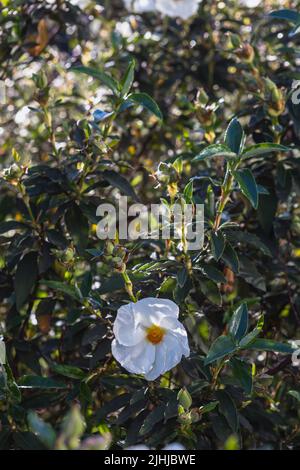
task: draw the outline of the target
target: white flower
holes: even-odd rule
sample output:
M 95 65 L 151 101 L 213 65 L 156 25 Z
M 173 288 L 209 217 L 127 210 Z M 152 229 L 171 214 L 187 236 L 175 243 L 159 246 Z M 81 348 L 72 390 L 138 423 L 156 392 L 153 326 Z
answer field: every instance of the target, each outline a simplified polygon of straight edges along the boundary
M 156 7 L 158 11 L 165 15 L 172 17 L 179 17 L 185 20 L 197 12 L 199 3 L 203 0 L 156 0 Z
M 177 442 L 175 442 L 173 443 L 167 444 L 166 446 L 161 449 L 163 450 L 186 450 L 186 448 L 181 444 Z M 142 444 L 138 444 L 136 445 L 130 446 L 124 449 L 127 450 L 131 450 L 135 451 L 142 450 L 146 450 L 148 451 L 152 449 L 147 446 Z
M 136 445 L 130 446 L 124 449 L 124 450 L 139 451 L 145 451 L 152 450 L 147 446 L 142 444 L 138 444 Z
M 0 365 L 1 365 L 5 364 L 6 360 L 6 349 L 5 344 L 1 339 L 0 341 Z
M 190 353 L 186 331 L 182 324 L 178 321 L 179 309 L 175 303 L 167 299 L 153 298 L 146 298 L 134 303 L 130 303 L 119 308 L 114 325 L 114 329 L 115 338 L 112 343 L 112 354 L 121 365 L 127 370 L 132 373 L 143 374 L 147 380 L 154 380 L 162 374 L 176 366 L 181 360 L 183 355 L 187 357 Z
M 241 0 L 242 5 L 243 5 L 249 8 L 254 8 L 258 6 L 261 2 L 263 0 Z
M 164 450 L 186 450 L 186 449 L 181 443 L 175 442 L 173 443 L 171 443 L 167 445 L 162 449 Z
M 125 7 L 130 11 L 135 11 L 133 12 L 141 13 L 155 10 L 155 5 L 156 1 L 154 0 L 124 0 Z

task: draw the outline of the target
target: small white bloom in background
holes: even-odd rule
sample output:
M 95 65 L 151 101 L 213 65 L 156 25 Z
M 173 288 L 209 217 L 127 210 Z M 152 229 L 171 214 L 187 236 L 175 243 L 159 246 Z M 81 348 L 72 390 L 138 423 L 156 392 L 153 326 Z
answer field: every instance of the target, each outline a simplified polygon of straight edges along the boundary
M 245 6 L 249 8 L 255 8 L 263 1 L 261 0 L 241 0 L 241 2 L 240 3 Z
M 122 22 L 118 21 L 116 24 L 115 29 L 117 33 L 118 33 L 125 38 L 127 38 L 131 37 L 133 33 L 129 22 Z
M 4 341 L 0 340 L 0 365 L 2 365 L 6 363 L 6 349 Z
M 175 443 L 171 443 L 165 446 L 162 450 L 186 450 L 186 448 L 181 444 L 177 442 L 173 442 Z M 148 451 L 152 449 L 148 447 L 147 446 L 142 444 L 137 444 L 139 445 L 134 445 L 126 448 L 125 450 L 134 450 L 132 451 L 140 450 L 144 450 Z
M 156 2 L 155 0 L 124 0 L 125 7 L 130 11 L 135 11 L 133 12 L 140 13 L 147 12 L 155 10 L 155 6 Z
M 185 20 L 197 13 L 198 7 L 202 0 L 156 0 L 156 7 L 158 11 L 165 15 L 172 17 L 179 17 Z
M 175 443 L 171 443 L 167 445 L 162 449 L 164 450 L 186 450 L 186 448 L 181 444 L 177 442 L 173 442 Z
M 151 450 L 150 448 L 145 445 L 141 444 L 136 445 L 130 446 L 124 449 L 125 450 L 140 451 L 138 450 L 146 451 Z
M 179 309 L 175 303 L 167 299 L 153 298 L 146 298 L 134 303 L 130 303 L 119 308 L 115 321 L 113 331 L 114 329 L 115 338 L 112 343 L 112 353 L 116 360 L 127 370 L 132 373 L 143 374 L 146 380 L 154 380 L 164 373 L 170 370 L 180 362 L 183 356 L 188 357 L 190 353 L 186 331 L 183 325 L 178 321 Z

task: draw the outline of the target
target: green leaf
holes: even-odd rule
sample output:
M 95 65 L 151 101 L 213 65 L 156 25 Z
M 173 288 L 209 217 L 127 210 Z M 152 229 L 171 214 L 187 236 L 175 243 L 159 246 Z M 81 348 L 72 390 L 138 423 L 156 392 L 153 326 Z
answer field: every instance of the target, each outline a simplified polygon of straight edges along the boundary
M 245 347 L 242 348 L 244 349 L 253 350 L 277 352 L 285 354 L 291 354 L 296 350 L 290 345 L 282 343 L 272 340 L 260 338 L 257 338 Z
M 14 442 L 17 447 L 23 450 L 45 450 L 47 449 L 37 437 L 33 433 L 28 431 L 23 431 L 25 432 L 15 432 L 13 435 Z
M 8 220 L 10 221 L 5 221 L 0 223 L 0 234 L 6 233 L 12 230 L 25 229 L 27 229 L 31 227 L 25 224 L 26 223 L 19 222 L 12 220 Z
M 257 263 L 253 262 L 250 258 L 243 255 L 239 255 L 239 276 L 246 280 L 246 282 L 250 284 L 256 288 L 261 290 L 265 292 L 266 290 L 266 280 L 264 276 L 257 270 Z
M 191 180 L 185 187 L 183 192 L 184 198 L 187 204 L 191 203 L 193 199 L 193 180 Z
M 93 277 L 91 272 L 89 271 L 88 271 L 84 274 L 83 279 L 80 285 L 80 291 L 83 297 L 87 297 L 88 296 L 90 292 L 92 287 L 92 283 Z
M 245 149 L 243 153 L 242 152 L 242 157 L 243 159 L 250 158 L 269 153 L 274 152 L 287 152 L 291 150 L 290 148 L 282 145 L 270 143 L 259 143 L 261 144 L 256 144 Z
M 239 425 L 238 415 L 236 406 L 234 401 L 230 395 L 226 391 L 222 390 L 216 392 L 216 396 L 219 401 L 219 409 L 220 413 L 224 416 L 232 431 L 237 432 Z
M 69 70 L 78 73 L 82 73 L 92 77 L 98 80 L 103 84 L 107 86 L 114 94 L 118 96 L 119 94 L 119 85 L 116 80 L 114 80 L 111 76 L 104 72 L 90 67 L 80 66 L 76 67 L 69 68 L 71 69 Z
M 149 433 L 156 424 L 164 419 L 164 413 L 166 406 L 165 404 L 162 404 L 158 406 L 152 411 L 149 414 L 146 418 L 140 430 L 139 434 L 143 436 Z
M 80 208 L 74 203 L 71 208 L 69 208 L 65 215 L 65 220 L 67 228 L 74 241 L 77 246 L 81 248 L 86 246 L 88 242 L 89 227 L 87 218 L 85 216 L 82 212 Z
M 34 389 L 61 389 L 68 388 L 66 384 L 58 381 L 49 377 L 36 376 L 32 375 L 25 375 L 20 379 L 18 384 L 19 388 Z
M 295 390 L 291 390 L 288 392 L 288 396 L 289 395 L 293 397 L 299 402 L 300 402 L 300 392 Z
M 216 261 L 218 261 L 221 257 L 224 251 L 225 247 L 225 239 L 221 231 L 217 231 L 219 232 L 212 232 L 211 234 L 211 238 L 210 243 L 212 254 Z
M 256 182 L 251 170 L 247 169 L 235 171 L 234 170 L 233 175 L 237 181 L 242 192 L 249 200 L 254 208 L 257 209 L 258 206 L 259 194 Z
M 133 102 L 138 104 L 149 111 L 149 112 L 153 114 L 161 121 L 163 120 L 163 117 L 160 109 L 156 102 L 147 94 L 145 93 L 133 93 L 128 96 L 127 101 Z
M 262 241 L 258 236 L 252 233 L 247 232 L 238 230 L 230 230 L 226 231 L 226 237 L 230 242 L 243 243 L 248 244 L 260 250 L 264 254 L 267 256 L 271 257 L 272 256 L 270 251 L 268 247 Z
M 269 15 L 269 17 L 278 19 L 285 20 L 289 21 L 295 24 L 295 25 L 300 23 L 300 15 L 297 11 L 288 9 L 280 9 L 282 10 L 272 11 Z
M 188 272 L 186 268 L 184 267 L 180 269 L 179 270 L 176 277 L 177 278 L 177 282 L 179 286 L 179 287 L 183 287 L 186 283 L 188 278 Z
M 264 316 L 262 315 L 259 320 L 257 325 L 252 331 L 242 338 L 239 344 L 239 347 L 242 348 L 247 348 L 249 344 L 251 344 L 255 339 L 261 332 L 263 328 L 264 322 Z
M 290 37 L 292 38 L 298 34 L 299 34 L 300 30 L 300 24 L 298 24 L 290 31 L 289 36 Z
M 6 362 L 3 366 L 5 371 L 7 375 L 7 381 L 9 393 L 10 396 L 12 401 L 16 403 L 20 403 L 22 398 L 21 393 L 17 384 L 15 381 L 12 371 L 8 363 Z
M 227 241 L 225 249 L 222 255 L 222 258 L 227 266 L 235 273 L 237 274 L 239 271 L 239 262 L 238 257 L 235 251 L 231 245 Z
M 208 264 L 206 264 L 201 266 L 201 271 L 211 280 L 218 283 L 226 283 L 226 279 L 222 272 L 213 266 Z
M 127 393 L 122 393 L 111 400 L 106 402 L 96 413 L 96 418 L 98 423 L 99 422 L 103 421 L 103 419 L 107 418 L 109 414 L 116 411 L 125 406 L 130 402 L 131 394 Z
M 203 294 L 213 303 L 220 306 L 222 303 L 222 299 L 218 286 L 213 282 L 209 280 L 204 280 L 204 279 L 200 281 L 200 288 Z
M 16 305 L 18 310 L 23 306 L 32 291 L 37 279 L 38 274 L 37 253 L 35 252 L 29 252 L 22 258 L 17 267 L 14 281 L 14 285 L 16 300 Z
M 72 298 L 80 301 L 80 297 L 78 292 L 75 288 L 74 286 L 69 285 L 62 282 L 56 281 L 46 280 L 42 280 L 41 283 L 55 290 L 59 291 L 68 295 Z
M 219 401 L 213 401 L 209 403 L 200 407 L 199 409 L 199 413 L 202 414 L 204 414 L 214 410 L 218 405 L 219 403 Z
M 230 336 L 219 336 L 213 343 L 204 362 L 205 365 L 211 364 L 211 363 L 216 361 L 236 351 L 237 347 L 233 340 Z
M 248 310 L 247 305 L 246 303 L 242 303 L 233 314 L 229 324 L 229 332 L 233 337 L 235 340 L 239 341 L 246 335 L 248 328 Z
M 229 124 L 226 131 L 224 140 L 227 147 L 235 154 L 239 155 L 242 150 L 243 150 L 244 140 L 245 137 L 243 129 L 240 123 L 237 118 L 233 118 Z
M 52 449 L 55 443 L 56 438 L 56 434 L 54 430 L 50 424 L 45 422 L 33 411 L 29 411 L 27 419 L 28 419 L 28 424 L 30 429 L 47 448 Z
M 251 365 L 248 364 L 241 360 L 234 357 L 235 358 L 231 358 L 230 363 L 234 377 L 238 380 L 243 388 L 247 394 L 251 394 L 252 392 L 253 385 L 253 381 L 251 369 Z
M 127 196 L 131 196 L 134 201 L 139 202 L 139 199 L 134 190 L 130 184 L 127 180 L 127 179 L 118 173 L 112 170 L 105 170 L 103 173 L 103 178 L 111 184 L 112 186 L 117 188 L 123 193 Z
M 51 363 L 50 366 L 53 371 L 60 375 L 67 376 L 65 377 L 81 380 L 85 378 L 85 373 L 79 368 L 74 366 L 58 364 Z
M 129 65 L 126 72 L 124 77 L 121 82 L 121 94 L 122 96 L 126 96 L 129 92 L 132 86 L 134 80 L 135 64 L 135 60 L 132 60 Z
M 213 144 L 211 145 L 210 145 L 204 149 L 197 155 L 193 158 L 193 161 L 200 161 L 204 160 L 208 158 L 217 157 L 223 157 L 227 160 L 231 160 L 236 158 L 237 157 L 236 153 L 232 152 L 228 146 L 221 144 Z

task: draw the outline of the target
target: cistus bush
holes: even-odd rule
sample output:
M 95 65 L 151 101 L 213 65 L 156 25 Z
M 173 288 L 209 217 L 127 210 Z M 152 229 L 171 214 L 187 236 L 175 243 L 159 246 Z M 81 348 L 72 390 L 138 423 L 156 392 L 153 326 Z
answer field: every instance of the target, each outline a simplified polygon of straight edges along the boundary
M 0 336 L 0 449 L 125 449 L 136 445 L 159 449 L 175 442 L 187 449 L 300 449 L 299 407 L 300 397 L 298 349 L 300 336 L 300 204 L 299 132 L 300 128 L 299 46 L 300 16 L 298 1 L 136 0 L 28 1 L 0 0 Z M 99 205 L 117 205 L 124 196 L 130 204 L 161 204 L 174 220 L 174 206 L 195 208 L 202 204 L 204 216 L 204 242 L 196 249 L 189 249 L 186 226 L 168 237 L 123 238 L 117 228 L 109 240 L 99 238 Z M 139 225 L 132 213 L 127 224 Z

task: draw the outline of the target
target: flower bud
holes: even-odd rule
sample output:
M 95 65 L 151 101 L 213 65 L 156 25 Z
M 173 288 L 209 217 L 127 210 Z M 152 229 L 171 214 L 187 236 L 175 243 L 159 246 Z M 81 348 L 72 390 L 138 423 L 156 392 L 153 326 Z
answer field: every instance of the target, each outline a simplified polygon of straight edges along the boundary
M 115 247 L 113 242 L 109 240 L 107 240 L 105 246 L 104 251 L 106 256 L 107 255 L 112 255 L 114 251 Z
M 240 37 L 237 34 L 231 33 L 230 32 L 226 34 L 227 38 L 226 49 L 231 50 L 233 50 L 239 48 L 241 45 L 241 41 Z
M 11 181 L 19 179 L 22 176 L 23 172 L 22 168 L 20 167 L 15 163 L 8 168 L 3 170 L 3 178 L 6 180 L 11 182 Z
M 182 388 L 179 392 L 177 396 L 178 401 L 181 406 L 186 410 L 188 410 L 192 404 L 192 399 L 190 394 L 187 390 L 186 388 Z
M 285 101 L 282 92 L 273 81 L 268 78 L 264 79 L 265 85 L 265 97 L 267 104 L 267 110 L 270 116 L 275 117 L 279 116 L 284 112 L 285 108 Z
M 241 60 L 246 63 L 252 63 L 254 59 L 254 55 L 255 56 L 253 47 L 248 43 L 244 43 L 246 44 L 241 45 L 239 49 L 238 49 L 236 53 L 237 55 L 240 59 Z
M 192 424 L 193 420 L 192 415 L 190 412 L 186 412 L 184 413 L 183 413 L 178 416 L 178 420 L 180 424 L 184 425 L 188 425 Z
M 203 88 L 200 88 L 197 93 L 197 95 L 195 101 L 195 106 L 205 106 L 208 104 L 209 98 L 207 94 Z

